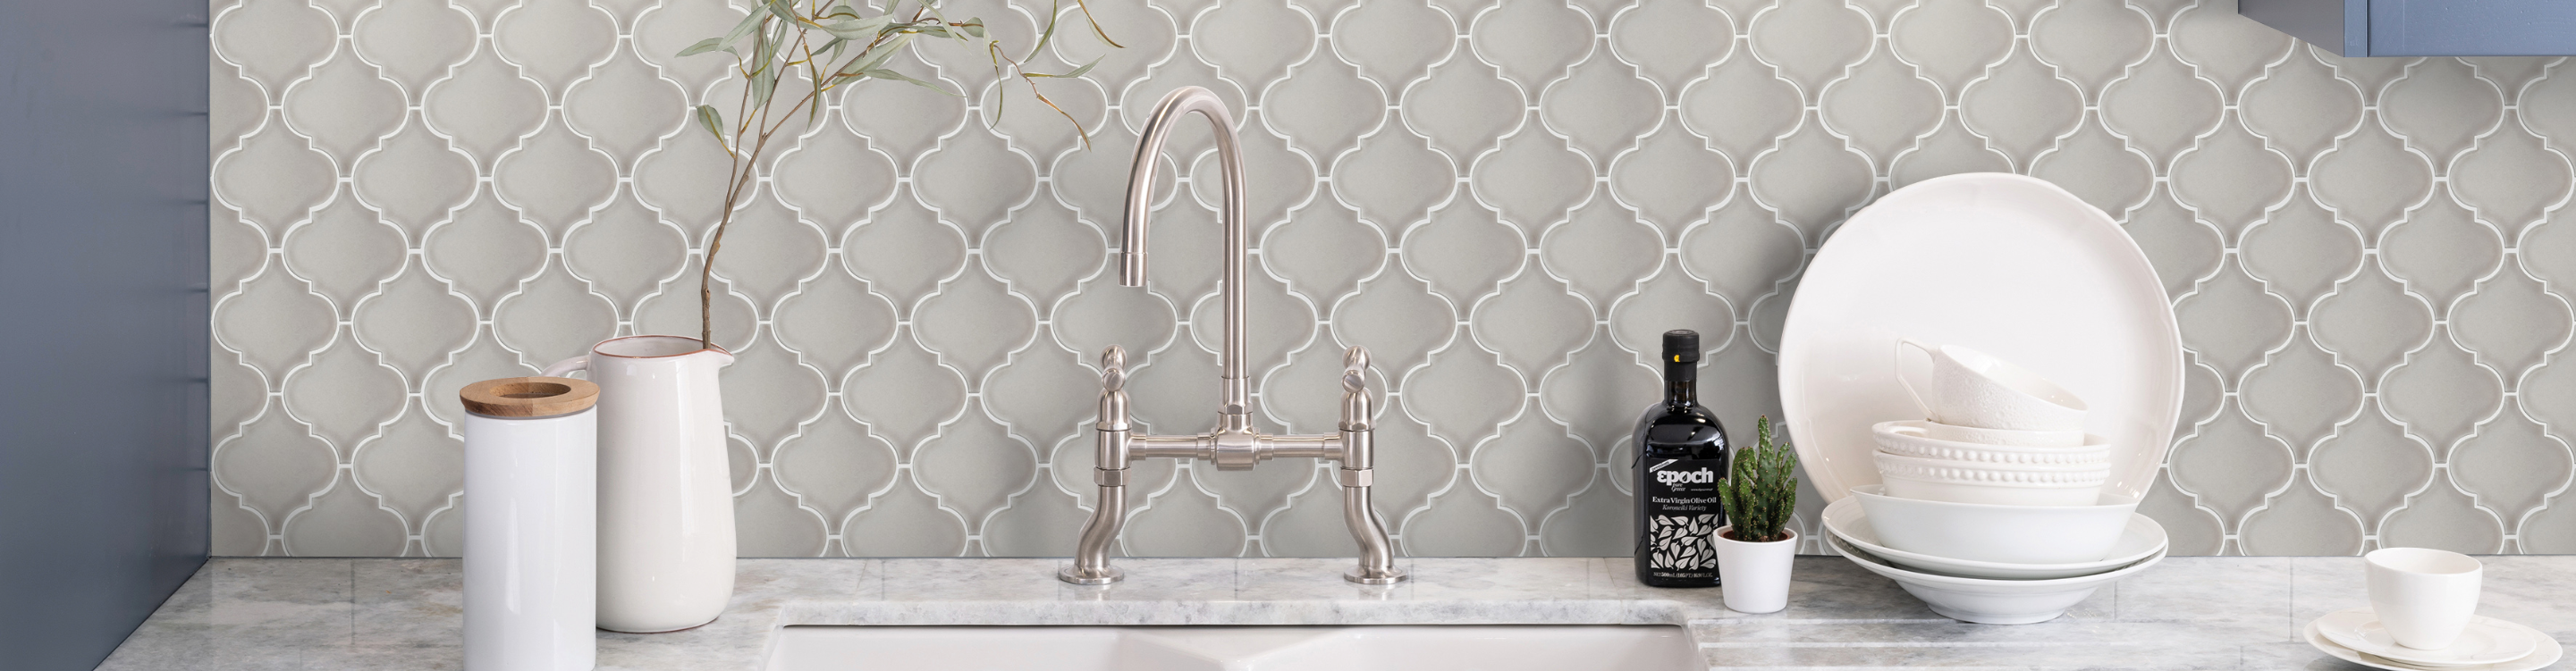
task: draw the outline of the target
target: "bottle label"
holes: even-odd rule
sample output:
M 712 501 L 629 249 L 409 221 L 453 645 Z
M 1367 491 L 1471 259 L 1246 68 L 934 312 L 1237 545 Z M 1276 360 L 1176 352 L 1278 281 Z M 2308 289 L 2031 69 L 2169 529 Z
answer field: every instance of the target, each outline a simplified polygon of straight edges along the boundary
M 1718 528 L 1726 524 L 1718 497 L 1725 459 L 1656 459 L 1649 462 L 1640 483 L 1643 515 L 1639 554 L 1647 558 L 1648 573 L 1657 578 L 1713 581 L 1718 578 L 1713 540 Z

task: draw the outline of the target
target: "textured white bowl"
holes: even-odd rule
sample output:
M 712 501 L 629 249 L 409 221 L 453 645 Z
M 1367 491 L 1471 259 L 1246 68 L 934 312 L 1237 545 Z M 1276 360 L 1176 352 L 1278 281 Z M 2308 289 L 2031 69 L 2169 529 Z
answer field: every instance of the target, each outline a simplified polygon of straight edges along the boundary
M 2060 506 L 1991 505 L 1905 499 L 1886 495 L 1880 485 L 1852 489 L 1880 543 L 1896 550 L 1960 560 L 2020 564 L 2061 564 L 2105 560 L 2130 523 L 2139 500 L 2115 495 L 2103 495 L 2094 505 Z
M 2107 460 L 2110 448 L 2106 440 L 2097 436 L 2085 437 L 2078 433 L 2082 443 L 2070 446 L 2022 446 L 1938 438 L 1925 425 L 1938 425 L 1931 422 L 1914 420 L 1879 422 L 1873 426 L 1873 437 L 1882 452 L 1894 455 L 1929 459 L 2001 464 L 2060 466 L 2097 466 L 2108 472 Z
M 1900 420 L 1895 424 L 1919 429 L 1921 434 L 1935 439 L 1989 445 L 2023 447 L 2080 447 L 2103 442 L 2099 437 L 2092 437 L 2079 430 L 2045 431 L 1994 429 L 1947 424 L 1930 420 Z
M 2099 588 L 2154 566 L 2166 555 L 2162 551 L 2114 571 L 2087 576 L 2044 580 L 2004 580 L 1943 576 L 1907 570 L 1858 549 L 1842 539 L 1828 534 L 1828 541 L 1835 550 L 1865 570 L 1889 578 L 1941 615 L 1966 622 L 1986 624 L 2026 624 L 2050 621 L 2093 594 Z
M 1889 496 L 1947 502 L 2041 506 L 2082 505 L 2094 503 L 2109 474 L 2108 464 L 2053 465 L 1992 463 L 1912 457 L 1881 452 L 1872 455 Z
M 2132 514 L 2127 525 L 2105 559 L 2087 562 L 2063 563 L 2013 563 L 1966 560 L 1902 551 L 1881 544 L 1864 508 L 1851 498 L 1828 506 L 1822 513 L 1822 522 L 1830 533 L 1870 554 L 1907 568 L 1942 575 L 1998 579 L 2027 580 L 2077 577 L 2110 571 L 2145 558 L 2168 548 L 2168 538 L 2161 526 L 2146 516 Z

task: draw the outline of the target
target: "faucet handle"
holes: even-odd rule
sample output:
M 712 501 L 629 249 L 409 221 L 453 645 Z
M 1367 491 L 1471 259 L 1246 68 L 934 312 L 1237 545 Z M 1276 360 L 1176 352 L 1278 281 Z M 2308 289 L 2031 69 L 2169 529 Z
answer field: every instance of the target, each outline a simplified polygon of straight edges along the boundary
M 1373 400 L 1367 393 L 1366 374 L 1369 362 L 1368 352 L 1361 346 L 1352 346 L 1345 352 L 1345 370 L 1341 380 L 1344 394 L 1342 403 L 1340 429 L 1346 432 L 1357 431 L 1368 431 L 1372 429 L 1374 413 Z M 1367 468 L 1365 465 L 1353 466 L 1346 462 L 1345 467 Z M 1366 459 L 1358 460 L 1364 465 Z
M 1344 362 L 1345 370 L 1342 379 L 1343 390 L 1347 394 L 1365 393 L 1365 374 L 1370 362 L 1368 351 L 1362 346 L 1355 345 L 1347 348 Z
M 1123 391 L 1123 386 L 1126 381 L 1126 374 L 1123 369 L 1126 355 L 1122 347 L 1117 345 L 1111 345 L 1101 354 L 1100 365 L 1102 370 L 1101 381 L 1104 392 L 1114 392 Z

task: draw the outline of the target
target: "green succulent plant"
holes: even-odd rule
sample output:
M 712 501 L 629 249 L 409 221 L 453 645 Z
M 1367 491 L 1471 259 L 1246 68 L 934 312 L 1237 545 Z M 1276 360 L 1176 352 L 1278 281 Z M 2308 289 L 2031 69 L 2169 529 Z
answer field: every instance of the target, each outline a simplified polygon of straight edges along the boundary
M 1051 101 L 1036 87 L 1040 79 L 1081 77 L 1099 60 L 1059 73 L 1030 72 L 1025 66 L 1044 55 L 1064 14 L 1061 0 L 1052 3 L 1042 31 L 1023 57 L 1011 57 L 979 17 L 953 21 L 941 12 L 938 0 L 885 0 L 883 7 L 867 0 L 751 0 L 751 12 L 725 35 L 702 40 L 678 53 L 681 57 L 714 52 L 729 53 L 736 62 L 733 71 L 743 84 L 740 101 L 730 119 L 712 105 L 698 104 L 689 115 L 721 145 L 731 160 L 720 218 L 705 251 L 700 280 L 702 344 L 712 348 L 711 280 L 715 259 L 741 200 L 752 192 L 762 156 L 774 135 L 785 129 L 801 116 L 807 127 L 818 121 L 827 104 L 826 93 L 872 80 L 908 83 L 952 96 L 964 97 L 937 84 L 893 70 L 889 60 L 921 36 L 967 48 L 980 47 L 991 59 L 997 79 L 1016 78 L 1027 84 L 1031 95 L 1073 124 L 1088 149 L 1090 136 L 1078 120 Z M 1111 48 L 1124 48 L 1106 34 L 1082 0 L 1071 0 L 1092 31 Z M 1004 97 L 997 94 L 995 108 L 984 115 L 989 125 L 998 121 Z
M 1732 527 L 1730 534 L 1735 540 L 1746 542 L 1771 542 L 1788 538 L 1787 526 L 1795 510 L 1798 496 L 1798 482 L 1794 474 L 1798 461 L 1794 452 L 1786 442 L 1775 443 L 1771 422 L 1766 415 L 1757 420 L 1757 444 L 1735 451 L 1727 480 L 1720 485 L 1720 502 Z

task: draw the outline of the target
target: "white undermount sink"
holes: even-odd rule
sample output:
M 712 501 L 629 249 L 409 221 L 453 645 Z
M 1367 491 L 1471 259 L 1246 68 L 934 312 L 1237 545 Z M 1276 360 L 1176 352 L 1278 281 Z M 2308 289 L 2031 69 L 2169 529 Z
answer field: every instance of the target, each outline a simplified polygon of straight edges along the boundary
M 1381 626 L 1181 626 L 1147 627 L 1015 626 L 954 627 L 906 626 L 792 626 L 783 629 L 767 668 L 772 671 L 964 671 L 1044 669 L 1054 671 L 1428 671 L 1452 669 L 1487 671 L 1676 671 L 1708 667 L 1683 627 L 1664 625 L 1443 625 L 1429 626 Z

